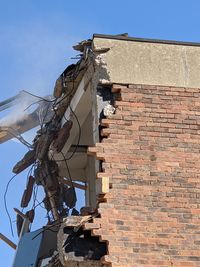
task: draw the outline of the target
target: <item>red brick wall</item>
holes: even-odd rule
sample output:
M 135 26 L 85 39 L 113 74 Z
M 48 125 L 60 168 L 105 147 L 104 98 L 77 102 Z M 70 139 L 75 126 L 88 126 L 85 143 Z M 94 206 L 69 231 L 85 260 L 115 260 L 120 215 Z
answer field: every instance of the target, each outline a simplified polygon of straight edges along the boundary
M 127 86 L 113 85 L 113 92 L 120 90 L 121 99 L 116 102 L 116 113 L 101 122 L 106 127 L 101 133 L 106 137 L 94 147 L 89 150 L 99 159 L 103 160 L 103 173 L 99 173 L 97 177 L 106 176 L 110 178 L 110 192 L 104 196 L 104 203 L 99 204 L 100 219 L 95 219 L 102 227 L 98 230 L 93 230 L 94 234 L 101 236 L 102 240 L 108 241 L 108 256 L 105 256 L 105 261 L 111 262 L 113 266 L 153 266 L 200 266 L 200 143 L 200 89 L 194 89 L 140 85 L 131 85 Z

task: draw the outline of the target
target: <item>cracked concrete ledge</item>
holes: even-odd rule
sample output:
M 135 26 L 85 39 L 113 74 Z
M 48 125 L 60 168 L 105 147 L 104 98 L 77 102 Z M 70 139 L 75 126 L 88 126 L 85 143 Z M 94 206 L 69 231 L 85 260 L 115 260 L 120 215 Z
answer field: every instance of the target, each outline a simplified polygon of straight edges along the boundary
M 105 47 L 111 50 L 104 54 L 100 54 L 100 57 L 106 68 L 109 75 L 109 79 L 110 83 L 127 84 L 142 84 L 166 86 L 186 87 L 195 88 L 200 87 L 200 46 L 186 46 L 181 43 L 177 44 L 159 43 L 136 41 L 132 40 L 131 42 L 128 40 L 109 39 L 99 38 L 98 36 L 94 36 L 93 43 L 93 50 L 100 50 Z

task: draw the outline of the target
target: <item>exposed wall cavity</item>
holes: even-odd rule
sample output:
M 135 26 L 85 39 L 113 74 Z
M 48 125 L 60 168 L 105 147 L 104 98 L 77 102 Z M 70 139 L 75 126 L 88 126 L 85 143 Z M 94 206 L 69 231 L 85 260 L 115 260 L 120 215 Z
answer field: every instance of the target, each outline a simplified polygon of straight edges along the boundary
M 58 247 L 59 257 L 61 262 L 63 266 L 69 266 L 68 264 L 72 264 L 70 266 L 103 266 L 100 260 L 103 256 L 107 254 L 107 248 L 106 243 L 99 240 L 99 237 L 93 236 L 91 234 L 91 230 L 85 230 L 81 224 L 85 220 L 90 220 L 93 218 L 90 216 L 83 217 L 72 217 L 65 221 L 61 226 L 58 235 Z

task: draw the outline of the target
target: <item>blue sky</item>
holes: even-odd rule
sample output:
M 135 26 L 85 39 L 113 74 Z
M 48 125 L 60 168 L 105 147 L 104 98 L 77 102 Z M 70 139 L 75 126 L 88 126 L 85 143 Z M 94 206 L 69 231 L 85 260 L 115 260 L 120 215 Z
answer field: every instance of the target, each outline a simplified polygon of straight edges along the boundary
M 200 21 L 199 16 L 200 4 L 200 0 L 125 0 L 121 1 L 113 0 L 107 0 L 95 1 L 87 0 L 83 1 L 51 0 L 0 0 L 0 91 L 1 89 L 0 101 L 10 97 L 16 94 L 23 89 L 42 95 L 44 95 L 52 92 L 55 80 L 65 67 L 72 62 L 71 57 L 76 55 L 71 46 L 81 40 L 91 38 L 93 33 L 117 34 L 127 32 L 133 37 L 165 39 L 200 42 Z M 18 237 L 11 236 L 8 220 L 4 209 L 3 196 L 5 190 L 6 184 L 12 175 L 12 166 L 22 157 L 26 150 L 22 145 L 16 142 L 10 141 L 0 146 L 0 177 L 1 181 L 0 192 L 0 231 L 16 242 Z M 19 207 L 21 195 L 24 189 L 27 175 L 23 174 L 15 178 L 10 187 L 7 199 L 9 208 L 13 221 L 15 220 L 15 215 L 12 211 L 12 207 Z M 0 266 L 5 267 L 10 267 L 12 262 L 14 253 L 12 249 L 0 241 Z M 40 209 L 37 214 L 37 218 L 42 217 L 42 212 Z M 39 222 L 33 227 L 37 228 L 42 221 L 38 219 Z

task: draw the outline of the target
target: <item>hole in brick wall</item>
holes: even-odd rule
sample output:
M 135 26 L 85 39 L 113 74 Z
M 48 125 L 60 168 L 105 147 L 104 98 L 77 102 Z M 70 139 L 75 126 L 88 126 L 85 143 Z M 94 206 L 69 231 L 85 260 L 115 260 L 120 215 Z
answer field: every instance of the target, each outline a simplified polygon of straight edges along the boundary
M 103 242 L 99 241 L 99 237 L 93 236 L 91 236 L 91 231 L 87 230 L 80 229 L 76 232 L 72 231 L 74 230 L 69 228 L 64 228 L 64 233 L 66 236 L 66 240 L 64 244 L 65 252 L 65 253 L 69 254 L 70 252 L 70 257 L 73 257 L 74 260 L 81 260 L 79 259 L 86 260 L 100 260 L 101 258 L 102 257 L 106 255 L 107 251 L 107 246 L 106 242 Z
M 102 172 L 104 171 L 103 162 L 102 160 L 99 160 L 99 171 Z

